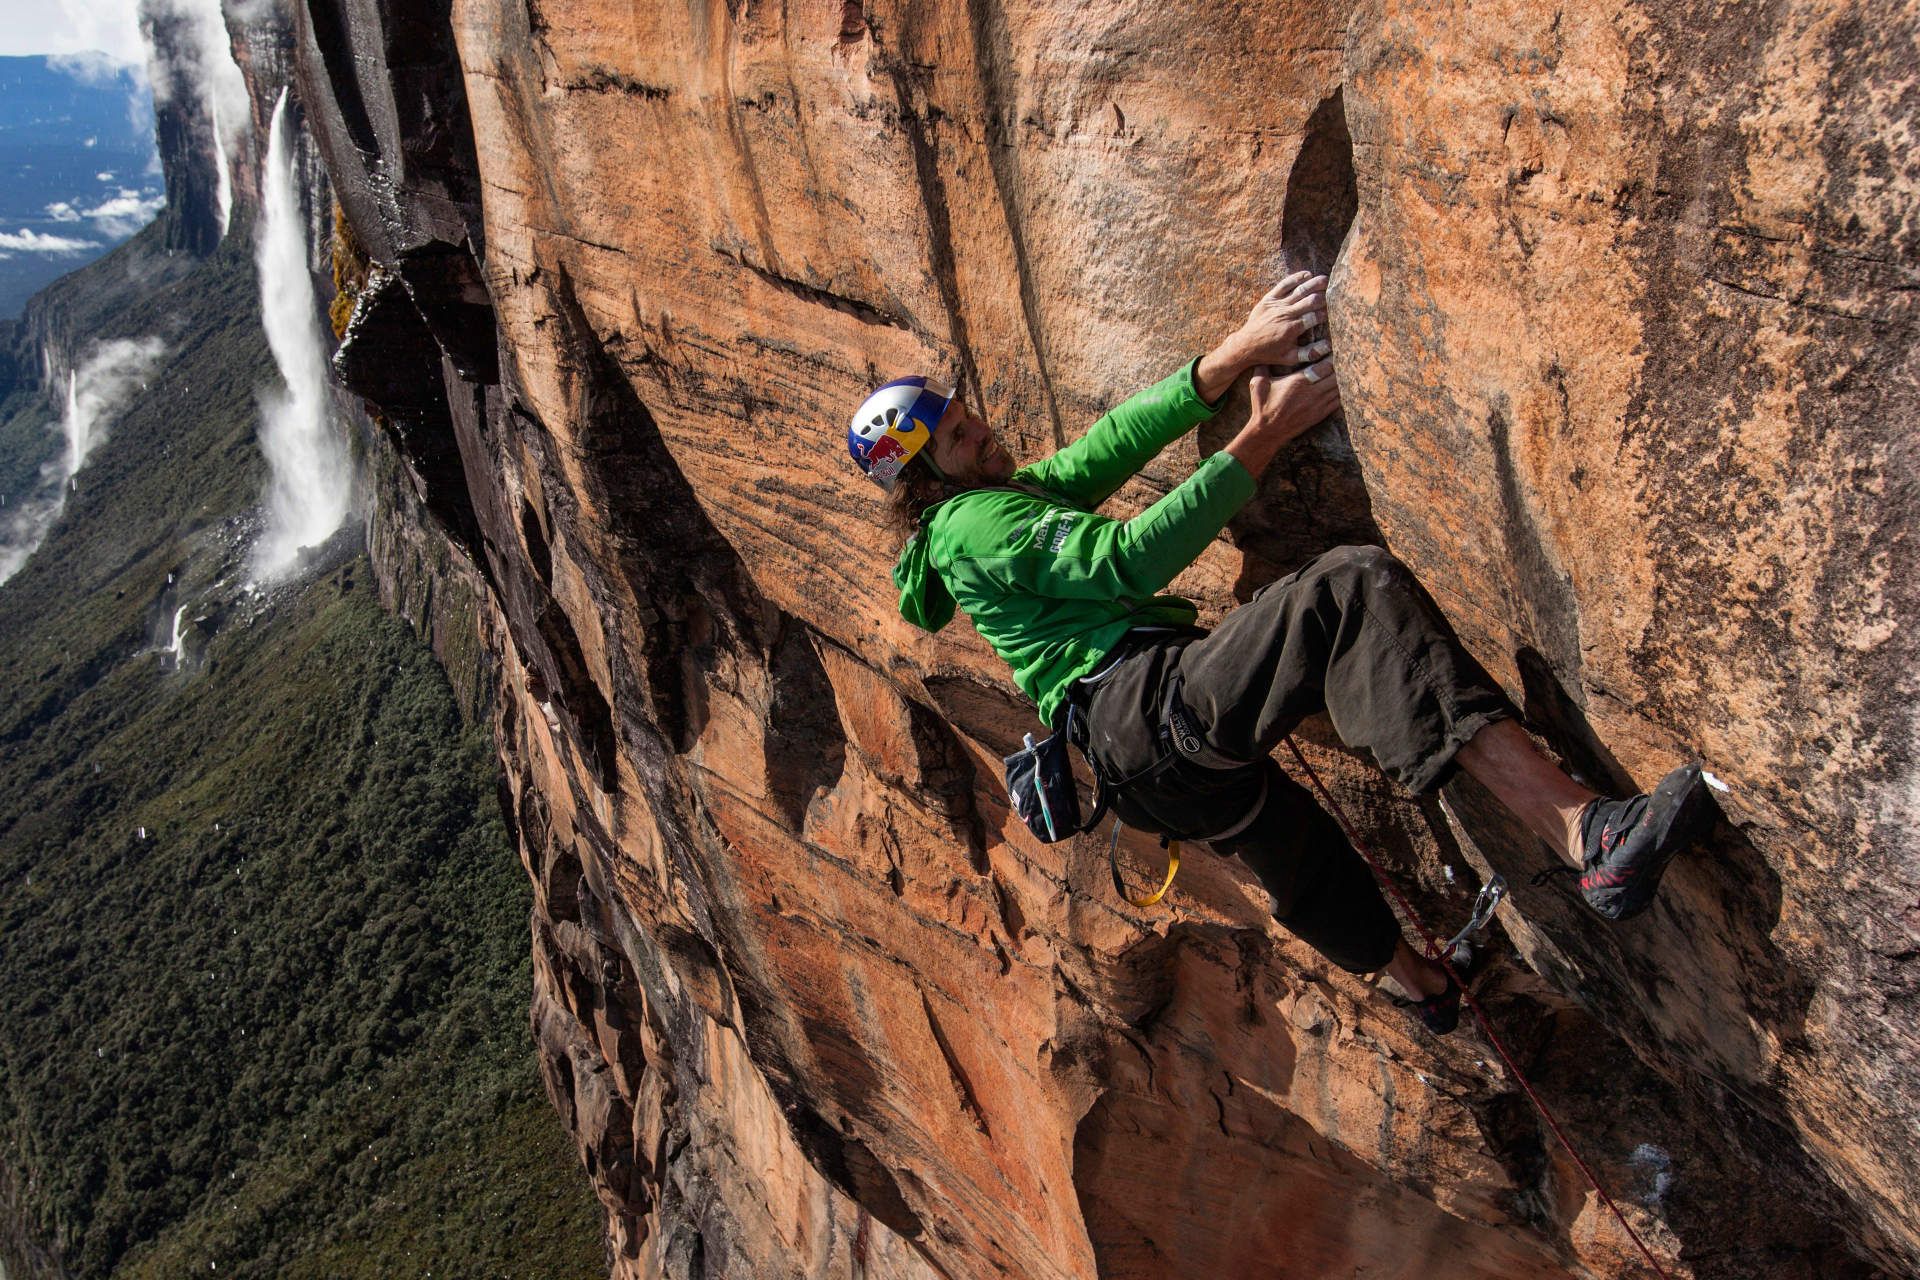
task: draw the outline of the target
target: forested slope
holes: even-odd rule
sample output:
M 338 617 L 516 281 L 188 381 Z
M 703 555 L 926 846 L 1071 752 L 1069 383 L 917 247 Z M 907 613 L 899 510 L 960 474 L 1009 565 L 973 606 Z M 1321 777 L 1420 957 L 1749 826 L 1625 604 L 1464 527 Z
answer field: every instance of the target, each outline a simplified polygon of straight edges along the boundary
M 268 592 L 248 588 L 244 552 L 264 468 L 253 441 L 256 390 L 271 380 L 246 235 L 236 234 L 205 261 L 164 253 L 162 226 L 47 293 L 15 340 L 15 366 L 34 369 L 41 340 L 70 362 L 103 338 L 160 337 L 166 352 L 84 469 L 43 546 L 0 591 L 0 1256 L 13 1276 L 313 1275 L 589 1276 L 604 1272 L 597 1211 L 539 1086 L 528 1032 L 527 882 L 503 825 L 485 728 L 462 723 L 446 676 L 407 626 L 381 611 L 356 528 L 337 536 L 302 580 Z M 0 405 L 0 477 L 14 493 L 57 446 L 49 396 L 21 385 Z

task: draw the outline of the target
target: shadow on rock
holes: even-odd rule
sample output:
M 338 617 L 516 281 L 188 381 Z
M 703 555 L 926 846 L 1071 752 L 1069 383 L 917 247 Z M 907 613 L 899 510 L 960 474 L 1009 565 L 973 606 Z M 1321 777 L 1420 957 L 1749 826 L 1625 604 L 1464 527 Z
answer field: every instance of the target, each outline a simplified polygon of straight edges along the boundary
M 1460 776 L 1445 791 L 1466 840 L 1515 887 L 1516 902 L 1545 951 L 1558 951 L 1568 988 L 1650 1054 L 1707 1074 L 1731 1088 L 1766 1087 L 1774 1057 L 1802 1032 L 1812 987 L 1773 941 L 1782 905 L 1782 882 L 1748 839 L 1729 824 L 1719 821 L 1703 843 L 1671 863 L 1652 909 L 1636 920 L 1611 925 L 1585 909 L 1572 876 L 1554 876 L 1541 886 L 1530 883 L 1538 872 L 1560 863 L 1474 780 Z M 1522 650 L 1518 663 L 1525 684 L 1527 715 L 1577 775 L 1618 796 L 1632 793 L 1635 783 L 1599 739 L 1538 654 Z
M 1411 1073 L 1392 1064 L 1392 1051 L 1359 1028 L 1344 1026 L 1339 1002 L 1321 982 L 1280 961 L 1273 939 L 1251 931 L 1182 923 L 1117 955 L 1105 977 L 1123 1023 L 1103 1073 L 1106 1089 L 1075 1130 L 1075 1187 L 1103 1277 L 1259 1276 L 1277 1274 L 1322 1275 L 1401 1274 L 1415 1257 L 1419 1274 L 1437 1280 L 1565 1275 L 1547 1242 L 1441 1208 L 1428 1193 L 1438 1149 L 1428 1138 L 1422 1099 L 1409 1116 L 1395 1102 Z M 1345 1135 L 1340 1143 L 1322 1136 L 1326 1125 Z
M 1526 977 L 1507 982 L 1513 992 L 1487 1000 L 1502 1036 L 1511 1036 L 1531 1075 L 1579 1141 L 1619 1158 L 1627 1152 L 1675 1153 L 1671 1177 L 1702 1196 L 1656 1206 L 1699 1275 L 1865 1276 L 1876 1274 L 1844 1249 L 1858 1223 L 1828 1178 L 1808 1161 L 1799 1141 L 1772 1118 L 1788 1111 L 1778 1088 L 1779 1060 L 1801 1036 L 1811 990 L 1770 937 L 1781 909 L 1781 884 L 1746 837 L 1724 824 L 1669 868 L 1654 907 L 1633 921 L 1611 924 L 1587 910 L 1570 875 L 1533 883 L 1534 874 L 1555 864 L 1548 851 L 1474 780 L 1458 775 L 1443 792 L 1463 853 L 1483 877 L 1499 871 L 1512 887 L 1511 905 L 1498 917 L 1522 960 L 1545 981 L 1529 992 Z M 1743 1227 L 1728 1222 L 1725 1187 L 1747 1185 L 1766 1205 L 1742 1204 Z M 1604 1169 L 1603 1182 L 1632 1185 L 1631 1169 Z M 1613 1038 L 1619 1037 L 1652 1067 L 1645 1066 Z M 1781 1187 L 1793 1188 L 1792 1201 L 1773 1195 Z
M 1352 544 L 1383 545 L 1384 539 L 1373 518 L 1368 488 L 1343 417 L 1337 414 L 1290 446 L 1285 465 L 1272 468 L 1262 479 L 1259 495 L 1229 524 L 1239 547 L 1271 565 L 1274 577 L 1293 570 L 1329 547 Z M 1302 145 L 1289 174 L 1279 230 L 1284 269 L 1331 272 L 1358 209 L 1352 142 L 1345 119 L 1342 93 L 1336 89 L 1309 116 Z M 1202 453 L 1221 447 L 1244 422 L 1244 412 L 1232 412 L 1202 429 Z M 1326 335 L 1325 324 L 1307 336 L 1313 340 Z

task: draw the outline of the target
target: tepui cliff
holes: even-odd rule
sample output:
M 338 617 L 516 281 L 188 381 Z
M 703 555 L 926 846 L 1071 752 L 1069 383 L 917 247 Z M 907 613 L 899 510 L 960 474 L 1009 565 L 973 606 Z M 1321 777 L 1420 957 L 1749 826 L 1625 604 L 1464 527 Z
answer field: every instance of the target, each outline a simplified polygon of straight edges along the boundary
M 1107 886 L 1105 833 L 1046 847 L 1009 815 L 998 759 L 1037 724 L 1002 664 L 963 620 L 929 636 L 897 615 L 882 503 L 844 456 L 845 418 L 873 384 L 905 371 L 952 377 L 1024 460 L 1042 455 L 1218 339 L 1286 268 L 1324 269 L 1344 414 L 1291 447 L 1226 534 L 1175 584 L 1210 619 L 1331 546 L 1377 542 L 1407 562 L 1550 750 L 1595 788 L 1628 795 L 1696 756 L 1726 785 L 1711 839 L 1672 868 L 1650 914 L 1610 926 L 1559 882 L 1529 883 L 1550 856 L 1468 780 L 1412 798 L 1315 719 L 1296 738 L 1425 916 L 1452 928 L 1486 877 L 1510 881 L 1478 997 L 1594 1172 L 1671 1276 L 1811 1279 L 1920 1270 L 1916 687 L 1916 97 L 1915 5 L 1650 3 L 1083 4 L 297 0 L 292 9 L 295 93 L 363 262 L 334 368 L 400 446 L 409 487 L 478 590 L 480 638 L 501 672 L 492 717 L 519 851 L 536 885 L 534 1027 L 549 1090 L 605 1208 L 615 1276 L 1116 1277 L 1291 1276 L 1550 1277 L 1652 1274 L 1477 1032 L 1440 1040 L 1280 928 L 1245 866 L 1195 850 L 1164 905 L 1136 911 Z M 1139 511 L 1222 445 L 1245 413 L 1243 398 L 1123 489 L 1111 510 Z M 1160 866 L 1154 842 L 1129 834 L 1121 862 L 1142 879 Z

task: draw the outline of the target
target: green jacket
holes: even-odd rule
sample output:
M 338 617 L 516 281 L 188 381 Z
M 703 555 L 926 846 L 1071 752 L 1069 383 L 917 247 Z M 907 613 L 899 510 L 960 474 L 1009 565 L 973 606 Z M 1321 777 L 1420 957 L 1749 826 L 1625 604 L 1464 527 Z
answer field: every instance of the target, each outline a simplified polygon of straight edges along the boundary
M 1214 414 L 1193 383 L 1197 360 L 1104 415 L 1080 440 L 1015 473 L 1007 487 L 971 490 L 930 506 L 893 570 L 903 617 L 923 629 L 936 632 L 952 618 L 956 603 L 1013 671 L 1016 681 L 1049 725 L 1069 682 L 1093 671 L 1104 654 L 1133 626 L 1193 623 L 1197 612 L 1191 601 L 1161 593 L 1176 575 L 1194 561 L 1256 489 L 1254 479 L 1238 461 L 1222 451 L 1206 458 L 1188 479 L 1138 516 L 1123 523 L 1092 511 L 1174 440 Z

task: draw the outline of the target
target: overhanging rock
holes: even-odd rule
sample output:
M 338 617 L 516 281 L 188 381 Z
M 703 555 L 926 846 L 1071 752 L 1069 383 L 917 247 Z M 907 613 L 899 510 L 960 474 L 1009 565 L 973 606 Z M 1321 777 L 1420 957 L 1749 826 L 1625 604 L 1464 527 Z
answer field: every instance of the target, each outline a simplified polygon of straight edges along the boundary
M 929 639 L 896 617 L 880 515 L 840 451 L 844 407 L 897 371 L 958 372 L 1019 454 L 1036 456 L 1227 331 L 1290 258 L 1329 267 L 1345 422 L 1318 432 L 1178 585 L 1213 615 L 1330 544 L 1380 539 L 1411 563 L 1470 645 L 1568 761 L 1599 786 L 1640 787 L 1696 752 L 1729 783 L 1726 824 L 1642 922 L 1609 929 L 1549 890 L 1518 892 L 1486 997 L 1598 1171 L 1676 1275 L 1832 1277 L 1920 1267 L 1914 1126 L 1915 516 L 1911 35 L 1920 12 L 1787 3 L 1737 23 L 1707 4 L 1392 6 L 1261 13 L 1160 6 L 578 6 L 306 0 L 301 84 L 357 235 L 405 284 L 438 366 L 389 371 L 366 352 L 361 389 L 438 379 L 492 601 L 484 630 L 506 673 L 495 721 L 536 902 L 536 1020 L 553 1090 L 607 1206 L 621 1274 L 1155 1276 L 1415 1271 L 1428 1276 L 1632 1275 L 1630 1249 L 1470 1038 L 1435 1045 L 1373 993 L 1283 935 L 1239 864 L 1195 857 L 1166 914 L 1117 911 L 1094 842 L 1043 850 L 1010 823 L 995 771 L 1025 716 L 1002 668 L 963 622 Z M 1476 869 L 1520 880 L 1546 858 L 1467 788 L 1415 803 L 1310 724 L 1307 748 L 1431 912 L 1463 912 Z M 1132 511 L 1164 492 L 1236 427 L 1231 412 L 1169 452 L 1115 501 Z

